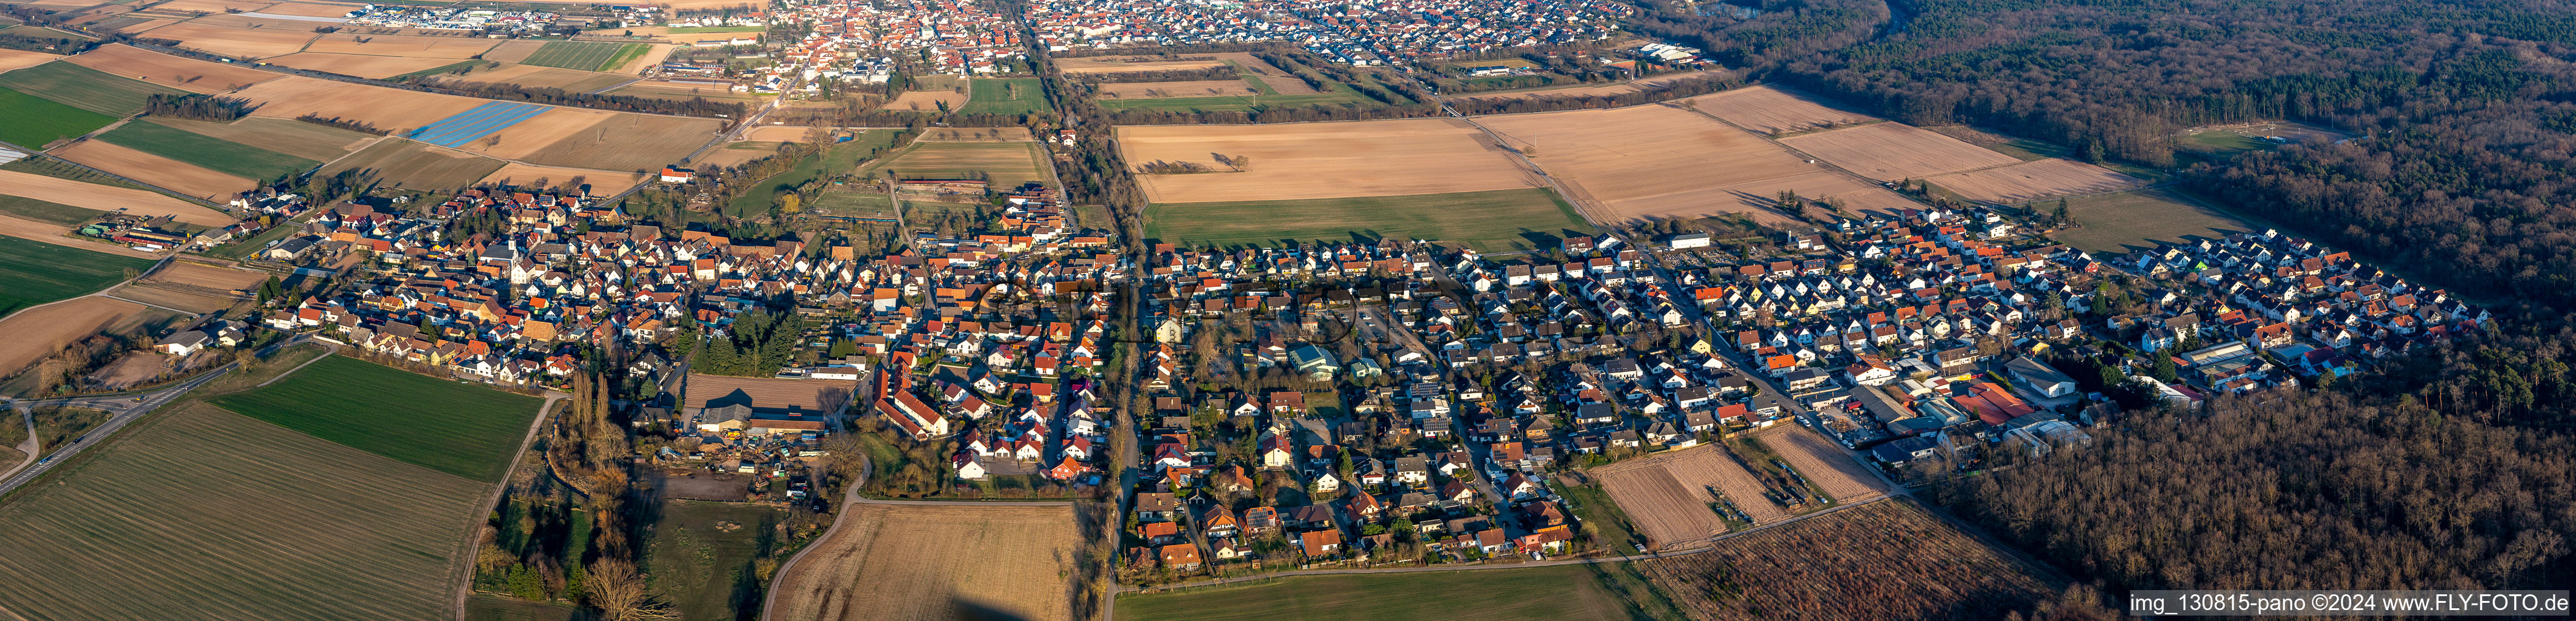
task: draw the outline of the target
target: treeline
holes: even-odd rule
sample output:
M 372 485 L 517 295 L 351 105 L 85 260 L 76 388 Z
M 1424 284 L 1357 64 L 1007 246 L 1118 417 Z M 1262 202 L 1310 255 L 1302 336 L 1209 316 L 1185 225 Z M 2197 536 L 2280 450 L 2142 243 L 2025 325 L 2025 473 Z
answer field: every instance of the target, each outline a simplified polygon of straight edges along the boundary
M 432 80 L 428 85 L 440 90 L 455 91 L 469 96 L 606 110 L 707 117 L 743 118 L 749 109 L 740 102 L 721 102 L 698 98 L 676 100 L 620 95 L 577 93 L 549 87 L 532 87 L 513 84 Z
M 251 101 L 237 98 L 220 97 L 204 94 L 149 94 L 143 114 L 222 123 L 240 119 L 257 108 Z
M 353 131 L 378 135 L 390 135 L 391 130 L 379 128 L 371 124 L 360 121 L 343 119 L 339 117 L 325 117 L 310 113 L 296 117 L 298 121 Z
M 1242 77 L 1232 65 L 1204 69 L 1075 74 L 1066 74 L 1069 80 L 1090 84 L 1133 83 L 1191 81 L 1236 80 Z
M 1472 115 L 1503 114 L 1634 106 L 1723 91 L 1743 85 L 1741 81 L 1730 75 L 1721 74 L 1717 77 L 1671 81 L 1647 87 L 1635 92 L 1612 95 L 1530 98 L 1483 98 L 1452 100 L 1449 104 L 1461 114 Z
M 86 52 L 100 45 L 98 41 L 88 41 L 70 37 L 42 37 L 0 32 L 0 49 L 6 49 L 68 55 Z
M 692 372 L 716 375 L 748 377 L 769 377 L 797 361 L 797 347 L 806 326 L 803 318 L 791 312 L 769 312 L 758 308 L 737 313 L 733 322 L 721 333 L 709 333 L 700 343 L 692 365 Z M 683 332 L 684 337 L 694 337 L 696 330 L 690 329 Z

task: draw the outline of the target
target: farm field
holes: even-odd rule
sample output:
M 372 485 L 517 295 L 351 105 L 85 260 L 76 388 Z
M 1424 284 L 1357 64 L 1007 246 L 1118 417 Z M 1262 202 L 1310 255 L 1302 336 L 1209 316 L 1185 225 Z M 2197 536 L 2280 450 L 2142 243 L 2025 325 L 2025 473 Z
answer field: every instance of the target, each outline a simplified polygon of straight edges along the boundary
M 1001 141 L 1035 141 L 1030 131 L 1024 127 L 1002 127 L 1000 128 L 924 128 L 918 141 L 980 141 L 984 142 Z
M 1671 605 L 1660 593 L 1632 591 L 1646 601 L 1632 601 L 1613 586 L 1647 587 L 1631 562 L 1511 569 L 1360 575 L 1295 576 L 1243 586 L 1227 585 L 1167 592 L 1119 595 L 1116 621 L 1249 621 L 1319 619 L 1382 621 L 1494 621 L 1659 618 L 1645 611 L 1663 611 Z
M 825 176 L 828 170 L 833 175 L 860 167 L 860 160 L 874 150 L 880 150 L 891 145 L 898 133 L 890 130 L 861 131 L 851 142 L 835 144 L 820 154 L 807 157 L 788 170 L 756 182 L 765 185 L 726 204 L 730 214 L 740 217 L 769 208 L 774 195 L 782 188 L 793 188 Z
M 644 81 L 610 91 L 609 94 L 633 96 L 682 101 L 699 98 L 715 101 L 735 101 L 756 105 L 768 97 L 748 92 L 740 93 L 732 92 L 723 86 L 694 84 L 660 81 Z
M 304 52 L 385 56 L 424 59 L 444 59 L 461 60 L 470 59 L 492 49 L 496 44 L 495 40 L 480 38 L 335 33 L 323 35 L 306 47 Z
M 1448 98 L 1461 100 L 1480 99 L 1556 99 L 1576 97 L 1607 97 L 1658 89 L 1675 82 L 1700 79 L 1723 74 L 1724 70 L 1711 69 L 1659 76 L 1617 83 L 1588 85 L 1580 83 L 1533 88 L 1463 93 Z M 1528 65 L 1526 61 L 1511 63 L 1476 61 L 1475 65 L 1503 64 Z
M 971 81 L 969 100 L 961 112 L 973 114 L 1031 114 L 1047 109 L 1047 101 L 1038 78 L 982 78 Z
M 1545 184 L 1465 122 L 1445 119 L 1396 120 L 1265 125 L 1122 126 L 1116 129 L 1120 148 L 1129 165 L 1140 168 L 1154 162 L 1191 163 L 1213 172 L 1137 175 L 1152 203 L 1219 202 L 1432 194 L 1537 187 Z M 1251 157 L 1251 164 L 1239 173 L 1212 160 L 1215 153 Z
M 374 79 L 382 79 L 450 66 L 459 61 L 436 57 L 426 58 L 309 52 L 301 52 L 267 59 L 269 63 L 293 68 Z
M 762 603 L 757 592 L 742 592 L 744 585 L 759 580 L 750 573 L 755 560 L 770 552 L 761 546 L 778 538 L 759 534 L 773 531 L 783 512 L 766 504 L 676 500 L 663 501 L 656 521 L 647 527 L 643 570 L 652 576 L 652 589 L 688 619 L 735 619 L 745 608 L 756 611 Z
M 1259 91 L 1253 90 L 1243 79 L 1231 80 L 1128 83 L 1101 84 L 1096 92 L 1101 99 L 1125 99 L 1187 97 L 1245 97 L 1258 95 Z
M 2021 160 L 1937 133 L 1894 122 L 1886 122 L 1807 134 L 1780 139 L 1781 143 L 1865 177 L 1886 181 L 1933 176 L 1945 173 L 2016 164 Z
M 196 402 L 183 402 L 144 420 L 47 476 L 50 484 L 30 486 L 0 505 L 0 519 L 14 527 L 0 531 L 0 571 L 17 577 L 0 594 L 0 606 L 30 620 L 180 618 L 206 620 L 300 618 L 434 619 L 450 615 L 455 585 L 444 579 L 468 516 L 478 509 L 486 485 L 320 440 Z
M 961 110 L 969 101 L 968 93 L 962 92 L 966 81 L 953 76 L 935 75 L 915 78 L 915 85 L 884 105 L 879 109 L 933 112 L 942 110 L 941 104 L 945 104 L 947 110 Z
M 1271 108 L 1286 108 L 1349 103 L 1377 105 L 1375 100 L 1369 98 L 1347 83 L 1329 83 L 1326 90 L 1316 91 L 1297 78 L 1287 77 L 1248 75 L 1241 83 L 1259 92 L 1248 96 L 1202 96 L 1134 99 L 1101 99 L 1097 101 L 1103 109 L 1114 110 L 1191 111 L 1198 112 L 1247 111 Z
M 74 227 L 49 221 L 28 218 L 13 214 L 0 214 L 0 235 L 16 239 L 118 256 L 149 259 L 159 258 L 156 253 L 136 249 L 91 238 L 74 235 Z M 41 208 L 21 202 L 15 205 L 15 209 L 32 210 Z
M 16 308 L 0 306 L 0 315 L 7 315 L 6 320 L 0 320 L 0 332 L 11 335 L 10 339 L 0 341 L 0 376 L 11 374 L 43 360 L 68 344 L 130 320 L 159 313 L 140 304 L 101 297 L 91 296 L 21 312 Z
M 76 56 L 69 57 L 66 61 L 117 76 L 138 79 L 161 85 L 199 93 L 221 93 L 287 77 L 281 74 L 238 65 L 184 58 L 144 50 L 121 44 L 110 44 Z
M 1973 202 L 1986 203 L 2012 203 L 2075 194 L 2101 192 L 2143 185 L 2143 180 L 2105 168 L 2064 159 L 2046 159 L 1987 169 L 1929 177 L 1924 180 Z
M 97 136 L 96 140 L 103 141 L 222 173 L 255 180 L 273 180 L 311 170 L 322 162 L 271 151 L 151 122 L 128 122 Z
M 1063 58 L 1052 59 L 1052 64 L 1061 72 L 1071 74 L 1164 71 L 1203 69 L 1224 66 L 1219 60 L 1151 60 L 1158 57 L 1130 57 L 1136 60 L 1101 57 Z
M 479 481 L 497 481 L 507 469 L 541 403 L 540 399 L 423 376 L 350 358 L 334 357 L 317 362 L 277 384 L 213 399 L 215 405 L 303 433 L 434 470 Z
M 173 39 L 183 42 L 178 47 L 229 57 L 253 59 L 273 57 L 297 52 L 318 36 L 307 27 L 302 29 L 227 27 L 183 22 L 155 28 L 150 31 L 151 38 Z
M 906 505 L 842 504 L 839 529 L 832 537 L 813 543 L 791 572 L 777 577 L 773 618 L 822 621 L 961 619 L 969 607 L 985 609 L 987 618 L 999 616 L 1030 621 L 1071 621 L 1070 570 L 1080 542 L 1070 507 L 964 506 L 911 506 Z
M 147 283 L 172 285 L 196 288 L 219 292 L 254 289 L 266 279 L 270 273 L 223 268 L 190 261 L 173 261 L 153 272 L 143 280 Z
M 1048 171 L 1041 167 L 1045 157 L 1034 142 L 936 142 L 915 144 L 886 164 L 871 167 L 903 180 L 927 180 L 986 179 L 997 189 L 1017 186 L 1031 182 L 1046 182 L 1049 178 Z
M 465 617 L 465 621 L 576 621 L 581 618 L 579 609 L 569 605 L 534 602 L 510 598 L 476 595 L 468 599 Z
M 1796 470 L 1799 475 L 1839 503 L 1853 503 L 1884 496 L 1888 490 L 1880 479 L 1825 438 L 1813 431 L 1801 426 L 1783 426 L 1783 429 L 1754 434 L 1763 444 L 1775 451 Z
M 725 145 L 721 148 L 708 150 L 693 161 L 691 165 L 700 167 L 723 166 L 738 166 L 765 157 L 775 155 L 783 144 L 776 142 L 733 142 Z
M 551 107 L 534 104 L 499 101 L 488 101 L 476 107 L 403 134 L 407 138 L 443 147 L 459 148 L 492 134 L 506 130 L 519 123 L 550 111 Z M 496 140 L 478 142 L 484 145 L 498 144 Z
M 1754 132 L 1770 135 L 1797 132 L 1876 121 L 1875 117 L 1827 105 L 1819 100 L 1768 86 L 1754 86 L 1687 98 L 1682 101 L 1693 108 Z
M 242 299 L 236 296 L 214 294 L 167 285 L 138 284 L 124 287 L 116 291 L 117 297 L 161 307 L 182 310 L 195 315 L 227 310 Z
M 170 215 L 179 221 L 202 226 L 219 226 L 230 224 L 233 218 L 198 205 L 146 190 L 86 183 L 9 170 L 0 170 L 0 194 L 53 201 L 64 201 L 73 206 L 87 210 L 108 211 L 123 210 L 129 214 L 148 215 Z M 63 224 L 80 224 L 73 222 L 56 222 Z
M 513 64 L 520 63 L 544 47 L 547 42 L 540 40 L 508 40 L 500 43 L 483 55 L 483 60 Z
M 35 66 L 55 60 L 62 57 L 49 54 L 11 49 L 0 49 L 0 72 Z
M 1222 247 L 1275 245 L 1285 240 L 1342 242 L 1390 237 L 1445 241 L 1490 253 L 1550 247 L 1570 231 L 1587 235 L 1594 230 L 1546 188 L 1516 189 L 1422 195 L 1209 203 L 1154 203 L 1146 209 L 1145 236 L 1167 242 Z
M 499 67 L 484 70 L 483 65 L 474 65 L 470 71 L 462 75 L 442 76 L 440 80 L 446 83 L 497 83 L 546 88 L 558 88 L 571 92 L 587 92 L 617 85 L 635 79 L 636 76 L 524 64 L 504 64 Z
M 630 47 L 643 48 L 645 44 L 635 43 L 550 41 L 543 47 L 519 62 L 525 64 L 589 71 L 599 71 L 609 68 L 616 68 L 610 63 L 623 64 L 623 60 L 632 58 L 627 51 Z
M 115 122 L 114 117 L 70 106 L 5 88 L 0 88 L 0 141 L 30 148 L 40 148 L 55 141 L 82 136 Z
M 1640 566 L 1695 619 L 1717 621 L 1784 619 L 1859 620 L 1910 619 L 1998 619 L 2057 593 L 2064 583 L 2049 570 L 2023 563 L 1936 518 L 1909 500 L 1900 499 L 1861 505 L 1721 542 L 1712 552 L 1639 562 Z
M 123 270 L 130 268 L 138 270 L 149 267 L 153 261 L 140 258 L 85 251 L 26 239 L 0 236 L 0 316 L 25 307 L 94 293 L 123 280 Z
M 230 142 L 253 145 L 281 154 L 318 162 L 333 160 L 362 148 L 378 136 L 294 120 L 252 116 L 227 123 L 216 123 L 153 117 L 148 117 L 142 120 Z
M 1625 461 L 1595 469 L 1588 476 L 1599 479 L 1604 489 L 1655 547 L 1668 549 L 1695 547 L 1715 535 L 1729 531 L 1726 524 L 1710 505 L 1718 500 L 1708 492 L 1720 493 L 1757 526 L 1787 519 L 1790 515 L 1766 498 L 1764 484 L 1714 444 Z
M 1700 216 L 1724 212 L 1749 212 L 1759 219 L 1782 223 L 1788 220 L 1770 209 L 1781 191 L 1792 190 L 1809 199 L 1886 190 L 1812 164 L 1766 140 L 1691 111 L 1657 104 L 1620 108 L 1480 117 L 1475 122 L 1500 134 L 1578 196 L 1602 207 L 1607 212 L 1587 214 L 1593 219 L 1624 222 L 1643 218 Z
M 333 175 L 345 170 L 369 170 L 375 178 L 385 180 L 387 187 L 427 190 L 446 190 L 466 187 L 487 177 L 504 166 L 504 162 L 463 151 L 432 146 L 406 140 L 387 139 L 325 167 L 318 174 Z
M 482 184 L 538 185 L 548 187 L 589 185 L 593 196 L 608 196 L 623 192 L 648 180 L 646 176 L 633 173 L 617 173 L 589 170 L 536 166 L 507 162 L 502 168 L 484 178 Z M 581 183 L 574 183 L 577 178 Z
M 2085 251 L 2122 253 L 2169 244 L 2189 243 L 2195 238 L 2219 239 L 2230 233 L 2255 231 L 2259 228 L 2225 212 L 2219 211 L 2191 197 L 2165 188 L 2070 199 L 2068 212 L 2080 227 L 2060 230 L 2050 237 Z M 2044 212 L 2053 208 L 2053 201 L 2045 201 L 2027 206 Z
M 87 140 L 54 149 L 48 152 L 57 157 L 194 197 L 219 202 L 227 200 L 235 193 L 251 189 L 260 181 L 208 169 L 195 165 L 101 140 Z
M 93 112 L 119 117 L 140 112 L 145 106 L 146 97 L 153 94 L 177 95 L 185 91 L 137 80 L 120 77 L 68 62 L 54 62 L 0 74 L 0 87 L 38 96 Z
M 7 193 L 4 180 L 0 180 L 0 216 L 10 217 L 66 227 L 83 226 L 97 220 L 106 213 L 100 210 L 77 207 Z M 16 190 L 20 193 L 33 193 L 23 190 Z
M 365 122 L 388 131 L 401 132 L 428 125 L 483 104 L 486 100 L 293 76 L 253 85 L 233 95 L 261 105 L 254 115 L 288 119 L 307 114 Z
M 618 116 L 618 113 L 574 108 L 545 108 L 522 121 L 494 130 L 484 139 L 457 141 L 452 145 L 441 141 L 430 141 L 445 146 L 464 148 L 502 159 L 526 159 L 546 147 Z
M 519 159 L 539 165 L 624 171 L 655 170 L 678 160 L 714 140 L 724 122 L 713 119 L 695 119 L 625 113 L 616 113 L 544 146 Z

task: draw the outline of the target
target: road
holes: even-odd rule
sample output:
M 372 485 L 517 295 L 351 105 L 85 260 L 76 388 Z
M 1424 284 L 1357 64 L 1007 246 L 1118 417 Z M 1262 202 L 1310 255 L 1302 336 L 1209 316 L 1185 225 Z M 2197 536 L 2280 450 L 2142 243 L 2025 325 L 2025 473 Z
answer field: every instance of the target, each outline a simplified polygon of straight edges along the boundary
M 193 379 L 142 396 L 92 397 L 22 401 L 0 398 L 0 404 L 6 404 L 12 409 L 41 406 L 66 406 L 102 409 L 113 413 L 109 420 L 90 430 L 79 440 L 58 448 L 37 463 L 29 466 L 0 483 L 0 496 L 4 496 L 67 461 L 81 451 L 98 444 L 124 426 L 164 405 L 181 398 L 184 394 L 237 368 L 237 363 L 231 363 Z

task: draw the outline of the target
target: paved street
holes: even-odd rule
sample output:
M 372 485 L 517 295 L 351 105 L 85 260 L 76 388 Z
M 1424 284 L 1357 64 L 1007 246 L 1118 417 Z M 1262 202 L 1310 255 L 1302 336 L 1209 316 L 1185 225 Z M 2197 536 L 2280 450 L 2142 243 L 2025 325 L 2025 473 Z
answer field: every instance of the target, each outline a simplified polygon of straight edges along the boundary
M 0 483 L 0 495 L 5 495 L 68 460 L 79 452 L 99 443 L 129 423 L 181 397 L 186 393 L 235 369 L 239 363 L 231 363 L 198 377 L 142 396 L 96 397 L 19 401 L 0 398 L 0 402 L 14 411 L 23 408 L 46 406 L 64 406 L 102 409 L 112 413 L 111 418 L 65 446 L 53 447 L 48 455 Z

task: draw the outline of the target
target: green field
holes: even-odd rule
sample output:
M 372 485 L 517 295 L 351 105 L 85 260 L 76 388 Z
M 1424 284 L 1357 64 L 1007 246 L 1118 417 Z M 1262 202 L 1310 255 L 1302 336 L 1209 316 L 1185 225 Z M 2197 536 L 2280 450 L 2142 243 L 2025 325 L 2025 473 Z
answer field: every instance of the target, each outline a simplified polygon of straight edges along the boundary
M 1107 99 L 1095 101 L 1103 108 L 1111 110 L 1131 110 L 1207 112 L 1248 111 L 1270 108 L 1287 108 L 1349 103 L 1372 105 L 1377 103 L 1348 84 L 1331 82 L 1327 91 L 1308 94 L 1282 94 L 1258 77 L 1245 73 L 1242 78 L 1252 88 L 1262 94 L 1251 96 L 1196 97 L 1137 99 Z M 1276 79 L 1295 81 L 1294 76 Z
M 790 190 L 819 178 L 847 173 L 858 167 L 858 162 L 874 152 L 892 144 L 898 132 L 891 130 L 867 130 L 858 132 L 854 140 L 833 145 L 819 154 L 802 159 L 796 167 L 758 182 L 754 189 L 728 203 L 728 212 L 737 217 L 767 211 L 777 193 Z
M 30 148 L 40 148 L 53 141 L 81 136 L 115 122 L 116 118 L 29 95 L 12 89 L 0 88 L 0 141 Z
M 31 220 L 63 225 L 77 228 L 97 221 L 98 216 L 103 215 L 103 211 L 58 204 L 31 198 L 5 195 L 0 195 L 0 213 Z
M 4 164 L 0 164 L 0 170 L 6 170 L 47 176 L 94 184 L 136 189 L 147 189 L 70 163 L 43 157 L 28 157 Z
M 971 79 L 969 101 L 960 112 L 971 114 L 1031 114 L 1047 110 L 1048 106 L 1040 80 L 1035 78 L 988 79 Z
M 590 71 L 598 71 L 611 67 L 612 61 L 620 64 L 649 49 L 649 45 L 636 43 L 553 41 L 548 43 L 520 63 L 525 64 Z
M 384 78 L 385 81 L 396 82 L 404 82 L 425 76 L 443 74 L 459 69 L 481 65 L 488 61 L 474 60 L 469 60 L 397 75 Z
M 213 399 L 216 405 L 317 437 L 451 474 L 482 481 L 497 481 L 506 471 L 542 401 L 536 398 L 429 377 L 345 357 L 332 357 L 317 362 L 271 386 Z
M 25 307 L 90 294 L 122 281 L 125 268 L 141 270 L 154 264 L 151 260 L 79 249 L 0 235 L 0 316 Z
M 732 33 L 763 32 L 767 28 L 763 26 L 715 26 L 711 27 L 673 27 L 666 30 L 668 34 Z
M 898 156 L 867 169 L 868 176 L 886 173 L 897 179 L 914 180 L 944 180 L 977 179 L 990 181 L 995 189 L 1014 187 L 1030 182 L 1043 182 L 1049 180 L 1043 150 L 1035 142 L 917 142 Z
M 2259 231 L 2258 227 L 2188 196 L 2166 189 L 2140 191 L 2082 197 L 2069 200 L 2069 213 L 2080 227 L 2061 230 L 2053 235 L 2057 240 L 2086 251 L 2123 253 L 2170 243 L 2186 243 L 2195 238 L 2221 238 L 2230 233 Z M 2027 204 L 2030 209 L 2042 214 L 2053 212 L 2056 200 Z
M 1167 593 L 1119 595 L 1116 621 L 1232 621 L 1330 619 L 1354 621 L 1525 620 L 1680 618 L 1669 602 L 1653 591 L 1627 562 L 1591 565 L 1567 565 L 1536 568 L 1359 575 L 1298 576 L 1244 586 L 1207 587 Z
M 145 122 L 128 122 L 98 136 L 99 140 L 217 171 L 255 180 L 273 180 L 311 170 L 320 165 L 319 161 L 288 155 L 160 124 Z
M 810 213 L 842 217 L 893 219 L 895 215 L 891 202 L 891 197 L 885 194 L 863 194 L 845 191 L 831 191 L 825 193 L 811 204 Z
M 0 74 L 0 86 L 41 97 L 90 111 L 119 117 L 142 112 L 149 94 L 184 95 L 186 91 L 113 75 L 67 62 L 51 62 Z
M 1146 237 L 1186 245 L 1228 247 L 1277 244 L 1284 241 L 1347 241 L 1396 237 L 1464 244 L 1489 253 L 1553 247 L 1568 230 L 1589 235 L 1594 229 L 1544 187 L 1508 190 L 1383 197 L 1205 203 L 1155 203 L 1146 208 Z
M 674 499 L 661 504 L 658 519 L 647 527 L 644 570 L 649 574 L 653 591 L 675 606 L 686 620 L 735 619 L 744 610 L 757 611 L 762 603 L 760 586 L 752 565 L 778 545 L 773 527 L 780 519 L 780 510 L 766 505 Z
M 188 619 L 198 621 L 297 619 L 431 619 L 452 616 L 455 588 L 448 569 L 489 486 L 307 436 L 193 401 L 183 401 L 148 416 L 95 446 L 0 503 L 0 573 L 12 577 L 0 593 L 0 607 L 23 619 Z

